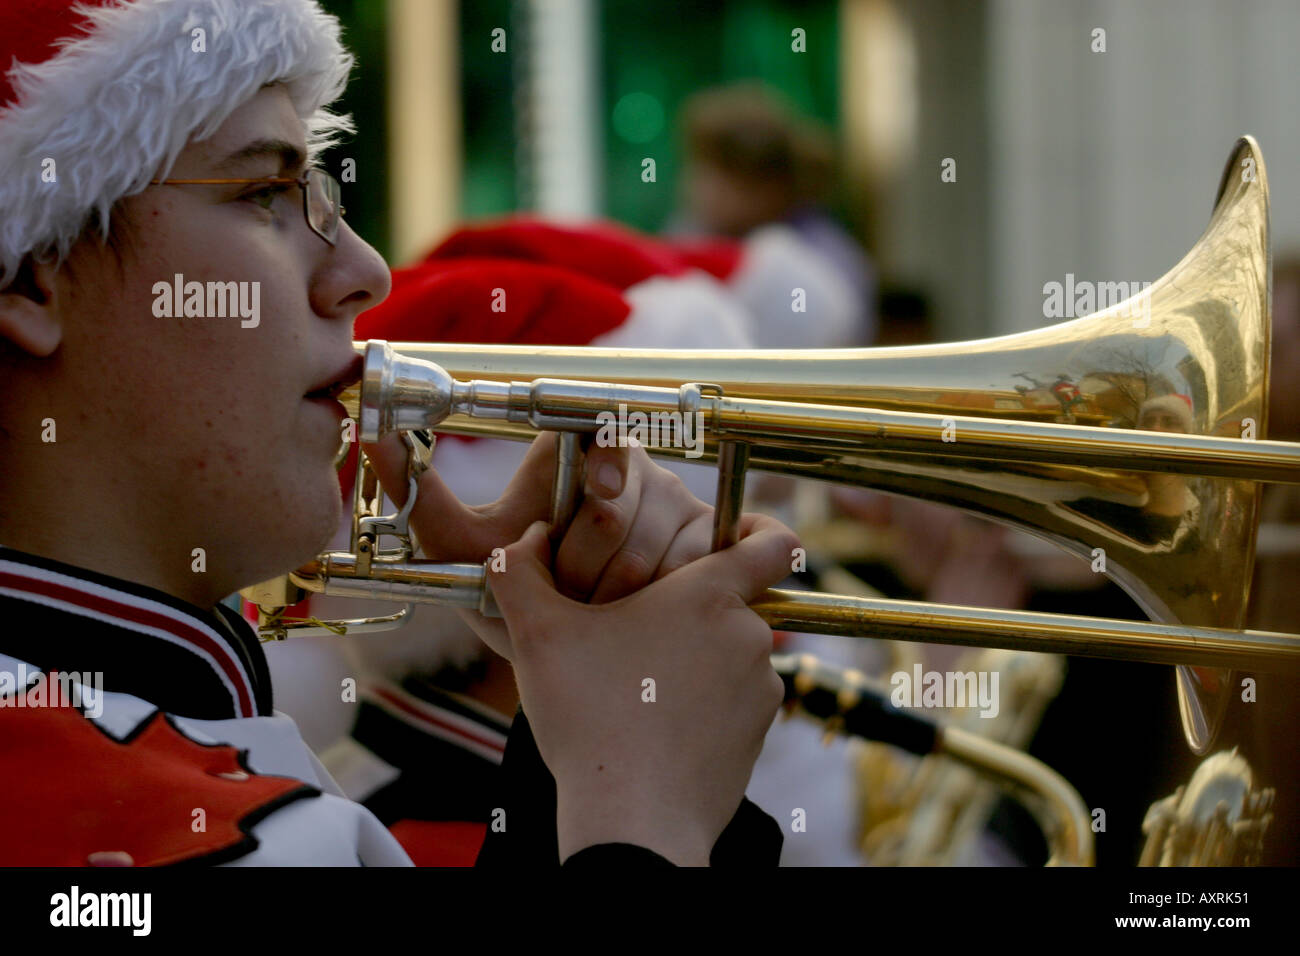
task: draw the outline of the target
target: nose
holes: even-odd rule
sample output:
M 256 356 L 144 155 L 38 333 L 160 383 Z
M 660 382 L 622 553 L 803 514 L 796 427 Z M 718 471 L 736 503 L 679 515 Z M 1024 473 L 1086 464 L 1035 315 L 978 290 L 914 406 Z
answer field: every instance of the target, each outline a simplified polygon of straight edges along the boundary
M 321 317 L 354 320 L 359 313 L 382 302 L 391 291 L 391 272 L 380 254 L 353 231 L 346 222 L 341 222 L 334 246 L 319 261 L 311 280 L 310 297 L 313 310 Z

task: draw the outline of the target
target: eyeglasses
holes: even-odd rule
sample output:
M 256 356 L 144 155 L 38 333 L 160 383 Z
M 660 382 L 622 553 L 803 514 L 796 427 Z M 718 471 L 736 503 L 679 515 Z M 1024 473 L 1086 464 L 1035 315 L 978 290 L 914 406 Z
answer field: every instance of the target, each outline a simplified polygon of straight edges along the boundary
M 335 245 L 341 219 L 346 212 L 341 203 L 341 186 L 335 178 L 323 170 L 314 168 L 308 170 L 299 178 L 271 177 L 244 179 L 167 179 L 150 181 L 155 185 L 222 185 L 245 184 L 296 185 L 300 187 L 303 195 L 303 212 L 309 228 L 331 246 Z

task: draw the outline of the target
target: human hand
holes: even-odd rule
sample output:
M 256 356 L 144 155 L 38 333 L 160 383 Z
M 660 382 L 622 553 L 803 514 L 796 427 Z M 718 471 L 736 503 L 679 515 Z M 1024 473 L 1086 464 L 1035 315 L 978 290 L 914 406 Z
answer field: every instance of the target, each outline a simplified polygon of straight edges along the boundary
M 770 666 L 772 631 L 747 605 L 788 574 L 796 536 L 773 519 L 746 514 L 740 524 L 742 538 L 735 546 L 687 564 L 630 596 L 599 605 L 577 603 L 556 591 L 544 523 L 537 523 L 505 551 L 505 571 L 491 574 L 493 590 L 509 629 L 517 681 L 542 757 L 556 779 L 560 860 L 594 843 L 625 842 L 647 847 L 680 864 L 706 865 L 713 845 L 739 805 L 765 735 L 783 697 L 782 683 Z

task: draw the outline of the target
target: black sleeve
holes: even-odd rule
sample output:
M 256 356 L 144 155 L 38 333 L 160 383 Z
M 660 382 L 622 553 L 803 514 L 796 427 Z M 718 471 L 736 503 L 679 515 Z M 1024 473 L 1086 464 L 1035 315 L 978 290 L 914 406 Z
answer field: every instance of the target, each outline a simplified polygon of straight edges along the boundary
M 567 869 L 603 869 L 615 867 L 626 869 L 645 869 L 674 868 L 674 864 L 662 856 L 647 848 L 632 844 L 620 843 L 611 843 L 587 847 L 571 855 L 562 865 Z
M 511 728 L 499 776 L 497 806 L 504 810 L 504 830 L 489 829 L 475 865 L 509 867 L 551 867 L 559 865 L 555 781 L 538 752 L 527 718 L 520 709 Z M 746 797 L 712 849 L 710 863 L 716 867 L 778 866 L 784 837 L 777 822 Z M 602 844 L 574 853 L 564 864 L 570 867 L 618 866 L 627 868 L 647 866 L 666 867 L 672 863 L 647 848 L 625 844 Z

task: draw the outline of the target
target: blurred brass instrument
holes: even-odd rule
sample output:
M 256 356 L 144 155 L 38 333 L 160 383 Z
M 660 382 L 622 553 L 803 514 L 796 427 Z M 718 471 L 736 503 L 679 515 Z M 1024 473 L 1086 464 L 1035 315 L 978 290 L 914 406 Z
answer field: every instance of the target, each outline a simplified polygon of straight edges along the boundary
M 1275 795 L 1274 789 L 1255 787 L 1251 768 L 1235 749 L 1211 755 L 1201 763 L 1186 786 L 1180 786 L 1173 795 L 1151 804 L 1141 827 L 1147 838 L 1138 866 L 1256 866 L 1261 858 L 1263 837 L 1272 817 L 1271 809 Z
M 952 772 L 975 773 L 1014 795 L 1036 818 L 1048 843 L 1048 866 L 1091 866 L 1094 861 L 1094 843 L 1089 813 L 1077 791 L 1055 771 L 1012 746 L 950 722 L 937 722 L 891 705 L 887 687 L 855 670 L 831 667 L 808 655 L 773 655 L 773 665 L 786 684 L 788 705 L 826 722 L 832 730 L 858 736 L 921 757 L 922 779 L 908 779 L 894 819 L 869 830 L 864 851 L 874 865 L 928 865 L 953 863 L 952 855 L 972 829 L 983 825 L 989 802 L 964 778 L 953 779 Z M 877 766 L 871 782 L 888 788 L 900 765 L 886 756 Z M 931 817 L 920 827 L 910 826 L 922 788 Z M 940 807 L 935 794 L 953 794 L 951 806 Z M 890 822 L 902 822 L 902 827 L 889 827 Z M 947 758 L 946 762 L 934 762 L 936 756 Z
M 612 412 L 703 425 L 702 461 L 718 466 L 715 547 L 732 542 L 748 469 L 855 485 L 947 504 L 1029 531 L 1090 562 L 1129 593 L 1154 623 L 938 605 L 774 589 L 752 606 L 774 629 L 1089 656 L 1176 664 L 1181 718 L 1187 743 L 1199 755 L 1211 749 L 1234 684 L 1233 668 L 1295 671 L 1300 663 L 1300 640 L 1293 635 L 1242 629 L 1253 564 L 1261 482 L 1300 483 L 1300 445 L 1265 440 L 1271 310 L 1268 191 L 1263 159 L 1255 141 L 1245 136 L 1233 146 L 1205 233 L 1181 261 L 1144 291 L 1082 318 L 1027 332 L 961 343 L 874 349 L 722 352 L 358 342 L 366 357 L 363 383 L 343 396 L 365 442 L 389 432 L 441 432 L 529 441 L 543 428 L 561 432 L 552 518 L 558 526 L 572 513 L 581 484 L 581 436 L 599 431 Z M 297 589 L 347 596 L 450 604 L 493 611 L 485 566 L 418 561 L 403 515 L 380 516 L 373 480 L 359 493 L 350 551 L 323 554 L 290 576 Z M 290 593 L 264 600 L 264 633 L 281 638 L 304 626 L 278 615 Z M 658 456 L 691 457 L 688 441 L 647 449 Z M 381 534 L 396 535 L 402 546 L 386 550 L 377 544 Z
M 989 783 L 989 774 L 967 761 L 906 755 L 882 742 L 863 742 L 857 753 L 858 802 L 861 810 L 861 849 L 872 865 L 941 866 L 959 865 L 994 813 L 998 789 Z M 1061 656 L 991 649 L 970 649 L 949 667 L 955 672 L 998 672 L 1001 676 L 999 711 L 994 720 L 983 719 L 976 706 L 961 707 L 948 715 L 945 723 L 1018 752 L 1028 747 L 1046 709 L 1064 684 L 1065 660 Z M 1064 838 L 1091 840 L 1091 816 L 1085 811 L 1065 825 L 1039 809 L 1034 813 L 1049 844 L 1049 862 L 1079 863 L 1077 852 L 1068 855 L 1057 843 Z M 993 783 L 1012 790 L 1032 812 L 1035 793 L 994 778 Z M 917 645 L 899 643 L 893 646 L 916 650 Z M 1046 809 L 1066 804 L 1043 801 Z M 909 669 L 900 661 L 895 672 Z
M 1019 751 L 1029 746 L 1047 709 L 1063 686 L 1067 660 L 1059 655 L 989 648 L 962 648 L 952 660 L 934 661 L 935 645 L 886 640 L 860 654 L 858 667 L 844 671 L 803 654 L 774 656 L 774 665 L 784 677 L 788 671 L 802 679 L 787 679 L 787 714 L 801 712 L 824 723 L 827 743 L 834 732 L 850 735 L 847 755 L 854 785 L 858 825 L 854 838 L 863 858 L 873 866 L 956 866 L 1008 855 L 982 839 L 997 807 L 999 790 L 1010 794 L 1034 817 L 1047 844 L 1047 865 L 1083 865 L 1094 858 L 1092 819 L 1080 796 L 1054 771 Z M 938 675 L 954 674 L 966 678 L 997 674 L 996 712 L 987 711 L 977 695 L 953 702 L 934 717 L 943 730 L 935 735 L 936 746 L 917 747 L 913 739 L 845 719 L 837 711 L 853 706 L 858 687 L 874 686 L 876 702 L 903 676 L 911 675 L 914 687 L 922 671 Z M 819 589 L 862 596 L 883 596 L 840 564 L 870 559 L 907 544 L 907 537 L 887 541 L 869 534 L 853 519 L 831 519 L 817 485 L 806 484 L 798 488 L 793 523 L 810 552 L 810 567 Z M 828 714 L 831 696 L 818 691 L 836 690 L 834 713 Z M 912 725 L 927 719 L 913 715 L 902 719 Z M 952 746 L 953 739 L 973 744 L 964 749 Z M 1018 762 L 995 759 L 1013 753 Z

